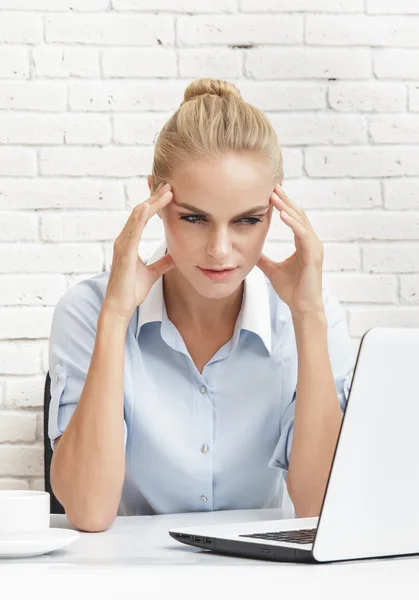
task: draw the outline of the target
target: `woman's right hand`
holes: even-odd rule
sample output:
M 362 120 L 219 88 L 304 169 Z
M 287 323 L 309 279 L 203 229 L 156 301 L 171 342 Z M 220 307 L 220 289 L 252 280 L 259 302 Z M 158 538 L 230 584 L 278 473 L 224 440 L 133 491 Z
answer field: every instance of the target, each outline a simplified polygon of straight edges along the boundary
M 160 187 L 145 201 L 135 207 L 121 232 L 114 242 L 113 260 L 102 310 L 114 314 L 128 322 L 137 306 L 143 302 L 152 286 L 160 276 L 174 267 L 173 259 L 169 253 L 150 265 L 145 265 L 138 253 L 138 247 L 145 225 L 152 216 L 169 204 L 173 197 L 170 184 Z

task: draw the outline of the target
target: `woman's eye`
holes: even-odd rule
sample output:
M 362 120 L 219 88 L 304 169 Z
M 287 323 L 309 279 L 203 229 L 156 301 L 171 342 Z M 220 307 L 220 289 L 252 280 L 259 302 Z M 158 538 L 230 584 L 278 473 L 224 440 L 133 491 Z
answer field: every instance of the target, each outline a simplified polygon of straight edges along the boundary
M 255 225 L 257 222 L 261 222 L 262 220 L 261 218 L 251 217 L 247 217 L 240 220 L 242 222 L 244 222 L 244 224 Z
M 188 215 L 180 217 L 180 219 L 192 224 L 197 224 L 205 221 L 205 217 L 198 215 Z M 254 225 L 257 223 L 262 221 L 262 219 L 257 217 L 246 217 L 236 221 L 236 223 L 248 225 Z
M 180 217 L 180 219 L 192 224 L 199 223 L 204 218 L 197 215 L 187 215 L 189 216 L 184 216 Z

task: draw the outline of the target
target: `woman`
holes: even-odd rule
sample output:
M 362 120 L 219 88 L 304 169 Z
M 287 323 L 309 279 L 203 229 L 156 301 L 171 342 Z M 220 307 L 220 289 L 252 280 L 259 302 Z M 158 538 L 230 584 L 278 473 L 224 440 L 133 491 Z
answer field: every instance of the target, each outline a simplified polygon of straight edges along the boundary
M 237 87 L 219 80 L 201 79 L 188 85 L 182 104 L 161 131 L 156 142 L 152 175 L 148 177 L 151 197 L 135 207 L 115 242 L 112 270 L 81 282 L 62 297 L 54 313 L 50 342 L 51 399 L 49 434 L 54 451 L 51 468 L 51 484 L 72 525 L 87 531 L 102 531 L 111 525 L 119 509 L 119 514 L 147 514 L 281 506 L 279 493 L 284 477 L 297 516 L 318 516 L 346 401 L 354 361 L 343 309 L 322 286 L 323 247 L 302 210 L 282 191 L 282 158 L 275 131 L 263 112 L 244 102 Z M 296 252 L 283 262 L 274 262 L 261 252 L 275 209 L 286 226 L 293 230 Z M 147 221 L 156 214 L 163 220 L 165 239 L 146 265 L 138 256 L 138 244 Z

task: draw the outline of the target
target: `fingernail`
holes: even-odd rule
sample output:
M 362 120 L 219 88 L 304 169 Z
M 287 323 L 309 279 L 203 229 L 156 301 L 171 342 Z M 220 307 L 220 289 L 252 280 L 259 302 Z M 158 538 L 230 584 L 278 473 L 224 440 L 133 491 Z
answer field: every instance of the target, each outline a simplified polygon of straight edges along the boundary
M 170 184 L 168 183 L 167 183 L 163 186 L 162 191 L 165 191 L 169 189 L 170 188 Z

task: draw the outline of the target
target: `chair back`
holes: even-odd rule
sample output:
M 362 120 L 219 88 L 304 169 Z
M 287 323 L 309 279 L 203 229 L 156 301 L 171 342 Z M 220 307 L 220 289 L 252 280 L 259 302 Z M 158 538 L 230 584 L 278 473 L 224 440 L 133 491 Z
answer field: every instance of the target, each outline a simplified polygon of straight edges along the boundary
M 49 372 L 47 372 L 45 383 L 44 392 L 43 418 L 44 426 L 44 482 L 45 480 L 44 488 L 50 495 L 50 512 L 56 514 L 65 514 L 65 510 L 55 496 L 52 490 L 50 480 L 50 470 L 53 451 L 50 444 L 50 440 L 48 434 L 49 408 L 51 399 L 50 388 L 51 381 Z

